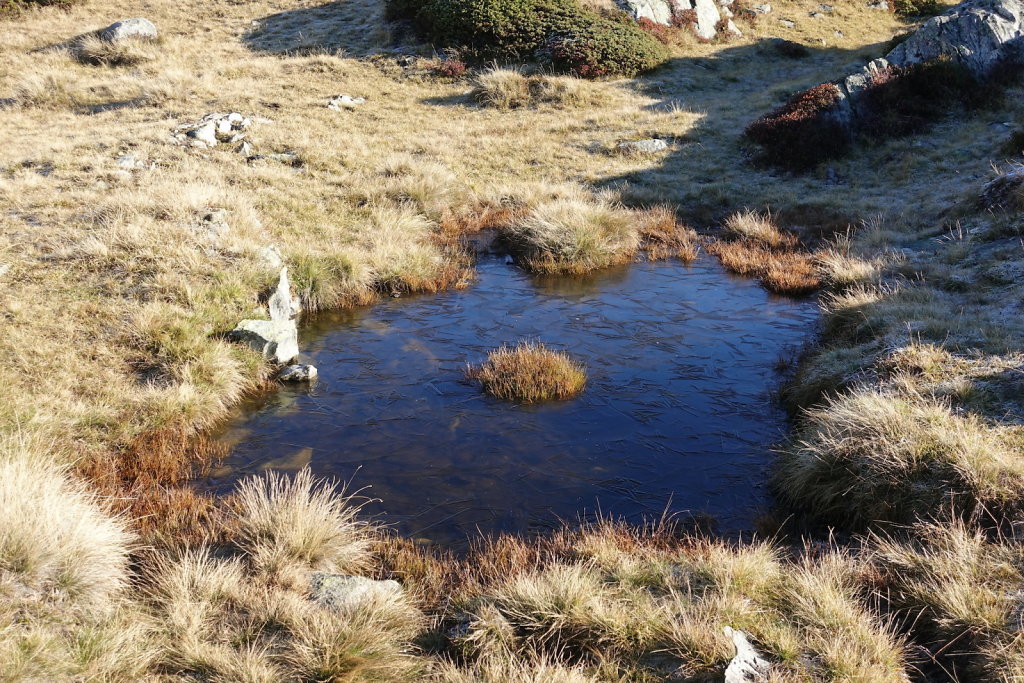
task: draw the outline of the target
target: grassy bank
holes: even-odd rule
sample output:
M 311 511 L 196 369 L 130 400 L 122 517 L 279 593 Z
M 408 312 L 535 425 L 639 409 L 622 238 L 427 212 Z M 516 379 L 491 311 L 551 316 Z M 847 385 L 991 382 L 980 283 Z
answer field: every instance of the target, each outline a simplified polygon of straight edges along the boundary
M 907 21 L 851 1 L 815 20 L 816 4 L 784 0 L 732 41 L 703 44 L 682 35 L 664 67 L 639 79 L 594 81 L 503 71 L 457 76 L 424 47 L 397 48 L 376 2 L 124 5 L 98 0 L 66 9 L 43 7 L 0 19 L 0 140 L 0 415 L 0 660 L 3 679 L 154 680 L 678 680 L 720 674 L 733 653 L 724 627 L 743 629 L 772 663 L 774 680 L 1013 680 L 1024 675 L 1024 650 L 1018 637 L 1024 561 L 1015 533 L 1024 493 L 1021 459 L 1021 252 L 1017 212 L 981 211 L 973 201 L 983 182 L 1020 153 L 1005 148 L 1023 111 L 1017 88 L 998 106 L 938 122 L 926 133 L 855 149 L 846 158 L 797 176 L 751 165 L 739 132 L 794 93 L 877 56 Z M 768 541 L 725 542 L 670 523 L 635 530 L 609 523 L 528 541 L 506 538 L 483 544 L 466 559 L 432 554 L 360 522 L 357 503 L 311 480 L 251 482 L 228 500 L 206 500 L 186 485 L 193 469 L 218 454 L 198 437 L 245 394 L 269 388 L 263 360 L 223 338 L 239 319 L 262 316 L 278 270 L 266 247 L 276 245 L 307 314 L 398 293 L 467 286 L 473 271 L 458 237 L 495 228 L 522 265 L 541 271 L 576 272 L 645 256 L 693 258 L 697 238 L 686 225 L 719 239 L 708 251 L 772 289 L 824 290 L 822 339 L 802 357 L 787 395 L 798 425 L 779 457 L 774 486 L 802 528 L 822 529 L 815 542 L 776 524 Z M 405 591 L 347 607 L 344 620 L 308 599 L 312 570 L 398 579 Z M 199 150 L 173 143 L 172 131 L 213 111 L 252 118 L 246 154 L 234 144 Z M 161 29 L 160 43 L 117 53 L 77 37 L 132 15 L 146 15 Z M 663 152 L 623 154 L 618 144 L 657 137 L 670 143 Z M 801 41 L 810 54 L 794 59 L 758 37 Z M 367 100 L 349 111 L 325 106 L 340 92 Z

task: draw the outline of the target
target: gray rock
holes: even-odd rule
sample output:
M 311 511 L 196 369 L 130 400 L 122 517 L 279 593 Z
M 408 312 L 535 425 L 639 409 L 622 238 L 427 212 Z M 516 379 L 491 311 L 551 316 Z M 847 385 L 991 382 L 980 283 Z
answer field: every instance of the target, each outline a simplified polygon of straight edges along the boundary
M 269 304 L 270 320 L 242 320 L 228 336 L 233 340 L 246 344 L 267 358 L 281 365 L 288 364 L 299 355 L 296 320 L 300 312 L 299 300 L 291 291 L 286 268 L 282 268 L 277 288 L 271 298 Z
M 620 142 L 616 148 L 621 152 L 629 154 L 650 154 L 663 151 L 668 148 L 668 144 L 665 140 L 654 138 L 641 140 Z
M 827 4 L 819 4 L 819 10 L 828 14 L 834 13 L 834 6 Z
M 617 0 L 617 4 L 623 9 L 628 12 L 637 20 L 644 18 L 659 24 L 666 25 L 670 25 L 673 16 L 672 7 L 666 0 Z
M 140 160 L 133 153 L 127 153 L 115 158 L 115 163 L 120 169 L 129 170 L 143 169 L 147 167 L 146 163 Z
M 770 665 L 757 651 L 750 643 L 745 633 L 726 626 L 724 630 L 725 634 L 732 639 L 737 652 L 730 662 L 725 673 L 725 683 L 755 683 L 768 680 Z
M 203 146 L 214 147 L 218 144 L 216 123 L 212 121 L 201 124 L 197 127 L 190 130 L 186 133 L 187 136 L 197 142 L 202 144 Z
M 360 97 L 356 98 L 346 94 L 341 94 L 333 97 L 329 100 L 327 106 L 328 108 L 336 111 L 340 111 L 344 109 L 354 109 L 365 102 L 365 98 Z
M 760 14 L 768 14 L 772 12 L 772 6 L 769 4 L 758 4 L 753 6 L 754 11 Z
M 318 371 L 316 367 L 311 365 L 297 364 L 288 366 L 281 371 L 278 376 L 278 380 L 282 382 L 295 383 L 310 382 L 316 379 L 318 375 Z
M 228 222 L 228 210 L 221 208 L 214 208 L 206 212 L 202 217 L 201 226 L 205 231 L 208 237 L 215 240 L 219 238 L 227 235 L 230 230 L 230 226 Z
M 190 142 L 193 146 L 202 147 L 215 147 L 220 142 L 232 143 L 242 141 L 245 137 L 245 132 L 251 125 L 252 121 L 236 111 L 231 113 L 215 113 L 205 116 L 197 122 L 183 124 L 175 130 L 175 140 L 179 142 Z
M 266 358 L 283 365 L 289 363 L 298 356 L 297 329 L 293 321 L 279 322 L 264 320 L 243 320 L 229 334 L 229 338 L 233 341 L 245 344 L 262 355 Z
M 129 39 L 155 40 L 158 36 L 157 28 L 152 22 L 145 18 L 137 17 L 118 21 L 104 29 L 99 34 L 101 39 L 107 42 L 114 43 Z
M 392 580 L 375 580 L 364 577 L 315 572 L 311 574 L 309 591 L 310 597 L 315 603 L 327 609 L 348 614 L 364 605 L 382 601 L 401 599 L 403 595 L 403 590 L 400 584 Z
M 789 28 L 791 28 L 795 27 L 796 23 L 794 21 L 786 19 L 779 19 L 779 22 L 783 25 Z
M 809 16 L 814 19 L 820 19 L 825 18 L 826 15 L 820 12 L 813 11 L 809 13 Z
M 878 1 L 868 3 L 868 8 L 878 10 L 889 10 L 889 3 L 885 0 L 876 0 Z
M 991 210 L 1004 208 L 1019 205 L 1024 197 L 1024 166 L 1018 166 L 986 183 L 983 187 L 979 197 L 979 203 L 983 208 Z
M 695 30 L 698 36 L 709 40 L 715 38 L 717 31 L 716 26 L 721 17 L 717 7 L 713 0 L 694 0 L 693 7 L 697 15 L 697 23 Z
M 1024 0 L 966 0 L 941 15 L 929 19 L 917 31 L 886 55 L 888 62 L 899 67 L 925 62 L 945 56 L 968 67 L 975 75 L 986 76 L 1004 60 L 1019 60 L 1024 54 Z

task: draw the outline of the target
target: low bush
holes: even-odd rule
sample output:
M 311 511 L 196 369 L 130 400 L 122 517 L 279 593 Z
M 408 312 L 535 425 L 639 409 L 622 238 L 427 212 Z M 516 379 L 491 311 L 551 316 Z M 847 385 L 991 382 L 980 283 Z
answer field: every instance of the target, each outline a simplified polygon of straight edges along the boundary
M 479 61 L 488 59 L 511 60 L 537 59 L 567 72 L 586 77 L 613 75 L 629 76 L 656 66 L 668 56 L 664 46 L 630 20 L 620 21 L 584 8 L 575 0 L 429 0 L 421 3 L 410 0 L 390 0 L 387 13 L 390 18 L 410 20 L 419 34 L 439 46 L 460 48 L 463 54 Z
M 549 349 L 541 343 L 522 342 L 515 347 L 503 347 L 490 353 L 486 361 L 481 366 L 468 368 L 467 373 L 470 378 L 480 381 L 487 392 L 499 399 L 522 401 L 528 403 L 571 398 L 582 391 L 586 382 L 586 371 L 582 364 L 570 358 L 567 354 Z
M 937 15 L 942 13 L 948 7 L 938 0 L 892 0 L 891 7 L 895 15 L 902 17 L 928 17 Z
M 761 160 L 795 171 L 805 170 L 825 160 L 840 156 L 847 151 L 850 141 L 850 134 L 834 114 L 841 97 L 840 89 L 833 83 L 825 83 L 797 94 L 781 107 L 757 120 L 747 127 L 744 134 L 747 139 L 761 147 Z

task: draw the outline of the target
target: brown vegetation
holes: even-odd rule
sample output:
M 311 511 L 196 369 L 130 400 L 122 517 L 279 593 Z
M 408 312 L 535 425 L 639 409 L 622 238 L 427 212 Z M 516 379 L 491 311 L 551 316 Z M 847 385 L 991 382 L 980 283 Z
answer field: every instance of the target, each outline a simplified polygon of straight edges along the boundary
M 586 383 L 586 371 L 584 366 L 564 352 L 554 351 L 539 343 L 524 341 L 513 347 L 504 346 L 489 353 L 486 361 L 478 367 L 468 367 L 467 374 L 470 378 L 480 381 L 485 391 L 496 398 L 531 403 L 552 400 L 563 400 L 579 395 Z

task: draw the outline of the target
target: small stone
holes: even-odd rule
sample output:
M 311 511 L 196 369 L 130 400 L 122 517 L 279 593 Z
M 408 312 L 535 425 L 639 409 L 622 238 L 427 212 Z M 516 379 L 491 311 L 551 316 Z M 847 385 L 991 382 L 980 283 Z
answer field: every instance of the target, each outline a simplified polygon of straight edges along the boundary
M 138 159 L 134 154 L 128 153 L 115 158 L 115 163 L 119 168 L 127 170 L 133 170 L 147 167 L 146 164 Z
M 809 12 L 809 16 L 814 19 L 821 19 L 825 18 L 826 15 L 820 12 L 812 11 L 813 12 Z
M 868 8 L 876 10 L 889 10 L 889 3 L 885 0 L 876 0 L 878 1 L 868 3 Z
M 248 157 L 252 155 L 254 150 L 253 146 L 250 142 L 246 141 L 242 141 L 237 150 L 237 152 L 243 156 Z
M 819 4 L 819 10 L 826 13 L 834 13 L 834 6 L 827 4 Z
M 316 379 L 318 375 L 318 371 L 316 367 L 311 365 L 297 364 L 290 365 L 283 369 L 278 376 L 278 380 L 282 382 L 295 383 L 310 382 Z
M 779 23 L 786 27 L 791 28 L 795 27 L 796 23 L 796 22 L 791 20 L 785 19 L 779 19 Z
M 222 208 L 210 209 L 202 216 L 202 225 L 211 239 L 216 239 L 225 236 L 231 230 L 228 221 L 228 211 Z
M 214 147 L 218 144 L 217 133 L 217 126 L 215 122 L 210 121 L 190 130 L 186 133 L 188 137 L 209 147 Z
M 333 96 L 328 102 L 327 107 L 332 110 L 339 111 L 343 109 L 353 109 L 365 102 L 365 97 L 354 98 L 346 94 Z
M 622 142 L 617 145 L 617 149 L 621 152 L 629 154 L 650 154 L 665 151 L 668 147 L 668 143 L 664 140 L 656 138 Z
M 834 34 L 837 38 L 844 38 L 845 34 L 841 31 L 835 29 Z
M 769 4 L 759 4 L 753 6 L 753 10 L 758 13 L 763 14 L 768 14 L 772 12 L 772 6 Z
M 726 626 L 724 630 L 726 636 L 732 639 L 737 652 L 730 662 L 725 672 L 725 683 L 756 683 L 768 680 L 770 665 L 750 643 L 745 633 Z
M 375 580 L 364 577 L 314 572 L 310 577 L 309 597 L 321 607 L 340 612 L 351 612 L 368 603 L 372 604 L 382 600 L 397 600 L 403 597 L 403 589 L 398 582 L 391 580 Z
M 100 39 L 110 43 L 115 43 L 129 39 L 155 40 L 158 36 L 157 27 L 146 18 L 136 17 L 115 22 L 100 32 Z
M 232 112 L 225 118 L 230 124 L 239 126 L 246 119 L 243 115 L 237 112 Z

